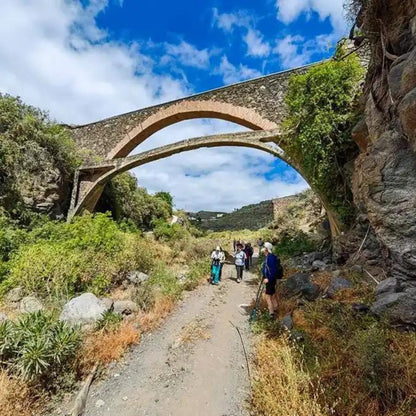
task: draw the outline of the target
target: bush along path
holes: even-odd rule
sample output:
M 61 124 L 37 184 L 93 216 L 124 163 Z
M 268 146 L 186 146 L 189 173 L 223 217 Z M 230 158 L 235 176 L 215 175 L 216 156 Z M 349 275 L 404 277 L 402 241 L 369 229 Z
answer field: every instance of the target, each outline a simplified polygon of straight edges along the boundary
M 258 280 L 254 274 L 248 272 L 241 284 L 236 284 L 234 267 L 225 264 L 221 286 L 202 285 L 193 292 L 188 292 L 176 309 L 166 320 L 160 329 L 143 336 L 141 343 L 128 354 L 124 362 L 116 364 L 110 368 L 105 378 L 97 381 L 92 386 L 87 403 L 85 414 L 89 416 L 114 415 L 132 416 L 147 415 L 158 416 L 215 415 L 239 416 L 248 415 L 247 404 L 250 397 L 250 384 L 248 376 L 246 360 L 239 335 L 232 323 L 239 328 L 249 353 L 251 344 L 247 310 L 244 306 L 251 303 Z

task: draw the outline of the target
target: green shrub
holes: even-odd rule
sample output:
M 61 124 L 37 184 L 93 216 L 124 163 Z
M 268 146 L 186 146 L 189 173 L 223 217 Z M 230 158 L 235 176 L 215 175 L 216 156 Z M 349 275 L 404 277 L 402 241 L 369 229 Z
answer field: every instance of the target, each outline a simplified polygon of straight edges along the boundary
M 153 221 L 158 219 L 167 220 L 172 213 L 172 197 L 167 192 L 160 192 L 153 196 L 147 193 L 146 189 L 138 187 L 137 180 L 134 176 L 127 172 L 119 175 L 110 181 L 106 186 L 101 197 L 96 206 L 96 211 L 102 212 L 111 211 L 115 220 L 119 222 L 126 221 L 131 224 L 140 229 L 148 230 L 152 228 Z
M 176 223 L 171 225 L 164 220 L 156 220 L 152 223 L 154 224 L 154 229 L 153 231 L 156 238 L 163 241 L 177 241 L 183 239 L 189 235 L 186 229 L 181 225 Z
M 210 275 L 210 260 L 207 256 L 207 258 L 200 260 L 195 261 L 191 263 L 188 271 L 186 275 L 186 279 L 184 285 L 183 285 L 185 290 L 192 290 L 196 288 L 199 284 L 202 279 Z
M 133 299 L 142 311 L 150 311 L 153 307 L 155 303 L 155 291 L 152 283 L 146 282 L 135 288 L 133 295 Z
M 366 386 L 368 392 L 377 397 L 383 396 L 385 393 L 386 379 L 388 378 L 390 366 L 389 367 L 390 353 L 388 348 L 386 332 L 379 326 L 374 326 L 367 329 L 357 332 L 353 338 L 351 344 L 352 349 L 354 349 L 354 359 Z
M 102 316 L 99 321 L 98 321 L 96 326 L 97 330 L 103 330 L 105 331 L 117 329 L 120 325 L 122 321 L 122 316 L 118 313 L 116 313 L 112 311 L 106 311 Z
M 2 292 L 6 289 L 20 284 L 27 293 L 35 293 L 41 296 L 50 296 L 56 298 L 65 298 L 77 292 L 88 290 L 100 295 L 108 291 L 112 284 L 123 279 L 130 270 L 137 270 L 148 272 L 154 264 L 153 256 L 149 249 L 149 244 L 136 234 L 122 232 L 114 221 L 107 214 L 84 215 L 75 219 L 73 223 L 69 224 L 50 222 L 28 234 L 26 243 L 21 245 L 13 255 L 7 266 L 9 271 L 9 275 L 0 288 Z
M 148 282 L 151 286 L 160 288 L 162 293 L 176 299 L 180 297 L 183 291 L 183 287 L 180 283 L 175 275 L 171 270 L 167 269 L 163 263 L 158 263 L 153 270 L 150 278 Z
M 66 364 L 69 359 L 73 358 L 80 343 L 81 338 L 78 330 L 69 327 L 65 322 L 56 321 L 51 315 L 41 312 L 23 315 L 16 321 L 6 321 L 0 324 L 0 357 L 3 364 L 12 371 L 29 380 L 36 380 L 47 379 L 48 374 L 58 369 Z
M 310 238 L 307 234 L 301 231 L 296 231 L 290 234 L 286 233 L 281 236 L 278 242 L 274 247 L 275 254 L 281 257 L 287 257 L 296 256 L 301 254 L 305 252 L 310 252 L 316 249 L 314 242 Z

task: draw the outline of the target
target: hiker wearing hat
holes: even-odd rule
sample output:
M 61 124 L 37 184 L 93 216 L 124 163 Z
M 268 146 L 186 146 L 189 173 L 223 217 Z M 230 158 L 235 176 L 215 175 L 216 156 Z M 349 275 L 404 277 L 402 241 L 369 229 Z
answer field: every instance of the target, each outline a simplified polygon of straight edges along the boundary
M 235 263 L 237 274 L 237 283 L 241 283 L 243 276 L 243 272 L 245 265 L 246 259 L 246 255 L 244 251 L 243 250 L 243 244 L 239 243 L 237 243 L 237 250 L 234 255 Z
M 222 265 L 220 264 L 225 261 L 225 257 L 224 253 L 218 245 L 215 250 L 212 252 L 211 257 L 211 280 L 212 284 L 218 285 L 219 283 Z
M 270 242 L 265 242 L 263 246 L 263 252 L 265 257 L 264 261 L 262 265 L 262 270 L 263 282 L 266 287 L 266 299 L 270 316 L 274 317 L 277 310 L 278 306 L 276 291 L 276 286 L 277 280 L 283 278 L 283 269 L 277 256 L 273 254 L 273 246 Z

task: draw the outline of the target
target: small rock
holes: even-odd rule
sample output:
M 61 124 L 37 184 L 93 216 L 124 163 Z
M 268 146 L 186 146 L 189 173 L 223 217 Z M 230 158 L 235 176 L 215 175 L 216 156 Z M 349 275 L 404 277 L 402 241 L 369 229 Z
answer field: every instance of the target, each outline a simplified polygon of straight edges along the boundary
M 307 261 L 311 266 L 315 260 L 316 262 L 317 260 L 322 261 L 324 257 L 324 253 L 320 252 L 314 252 L 310 253 L 306 256 L 307 260 Z
M 294 341 L 299 342 L 303 342 L 304 340 L 304 334 L 302 332 L 294 330 L 293 329 L 290 333 L 290 337 L 289 338 Z
M 399 291 L 400 290 L 400 286 L 398 280 L 394 278 L 390 277 L 381 281 L 377 286 L 376 289 L 376 295 L 378 296 L 384 293 L 394 293 Z
M 111 311 L 113 310 L 114 302 L 112 299 L 108 298 L 101 298 L 100 301 L 104 307 L 107 311 Z
M 38 312 L 43 310 L 44 308 L 42 304 L 36 297 L 32 296 L 27 296 L 21 300 L 19 307 L 20 312 L 23 313 L 33 313 Z
M 104 406 L 105 404 L 106 403 L 102 400 L 100 399 L 96 401 L 95 406 L 96 408 L 100 408 Z
M 339 278 L 341 275 L 341 270 L 335 270 L 332 275 L 334 279 L 335 278 Z
M 9 319 L 8 318 L 6 314 L 2 312 L 0 312 L 0 323 L 5 321 Z
M 361 273 L 363 273 L 363 269 L 361 265 L 355 265 L 353 266 L 352 266 L 350 270 L 355 273 L 363 274 Z
M 72 299 L 67 303 L 65 305 L 60 316 L 59 320 L 66 322 L 71 325 L 88 325 L 97 322 L 107 310 L 101 300 L 91 293 L 85 293 Z
M 11 302 L 18 302 L 22 300 L 24 295 L 22 287 L 18 286 L 18 287 L 11 289 L 8 293 L 6 297 L 6 301 Z
M 139 309 L 136 303 L 130 300 L 121 300 L 119 301 L 115 301 L 114 304 L 114 312 L 123 315 L 129 315 L 133 313 L 138 311 Z
M 319 270 L 321 271 L 326 269 L 327 268 L 327 264 L 323 261 L 319 260 L 315 260 L 312 264 L 312 271 L 316 271 Z
M 353 285 L 349 280 L 339 277 L 333 278 L 335 277 L 333 277 L 329 286 L 326 292 L 328 296 L 328 297 L 333 298 L 337 292 L 344 289 L 348 289 L 352 287 Z
M 351 306 L 352 311 L 355 313 L 365 314 L 369 312 L 370 311 L 370 307 L 368 305 L 361 303 L 353 303 Z
M 285 315 L 280 322 L 280 326 L 283 328 L 281 329 L 290 330 L 293 328 L 293 321 L 291 316 L 289 315 Z
M 137 285 L 142 283 L 146 281 L 150 278 L 147 274 L 137 271 L 130 271 L 127 276 L 127 280 L 132 283 Z
M 125 395 L 122 399 L 123 401 L 127 401 L 128 399 L 127 395 L 126 397 Z

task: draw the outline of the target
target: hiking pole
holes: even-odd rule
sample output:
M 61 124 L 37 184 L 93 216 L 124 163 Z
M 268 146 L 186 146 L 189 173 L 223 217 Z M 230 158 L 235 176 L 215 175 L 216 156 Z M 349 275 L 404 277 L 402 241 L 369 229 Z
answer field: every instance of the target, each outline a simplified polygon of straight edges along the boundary
M 255 320 L 256 319 L 258 310 L 260 306 L 261 298 L 264 286 L 263 283 L 263 278 L 261 278 L 260 283 L 258 290 L 256 299 L 255 306 L 251 312 L 249 321 L 251 322 Z

